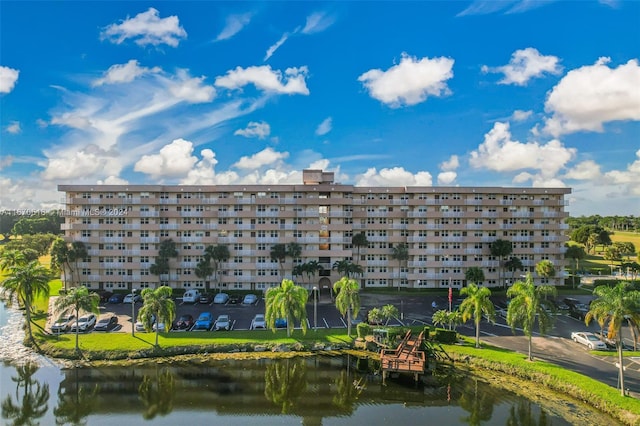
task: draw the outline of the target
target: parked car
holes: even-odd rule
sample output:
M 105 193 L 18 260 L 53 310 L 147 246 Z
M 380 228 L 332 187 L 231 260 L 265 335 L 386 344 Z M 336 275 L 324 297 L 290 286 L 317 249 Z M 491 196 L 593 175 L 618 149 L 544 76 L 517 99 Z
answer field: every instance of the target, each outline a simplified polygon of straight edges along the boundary
M 256 295 L 254 294 L 248 294 L 244 296 L 243 301 L 242 303 L 246 305 L 253 304 L 255 304 L 256 303 L 258 299 Z
M 123 303 L 127 304 L 136 303 L 142 302 L 142 298 L 140 294 L 134 293 L 136 294 L 128 293 L 124 298 L 122 302 Z
M 278 328 L 286 328 L 287 326 L 287 320 L 283 318 L 277 318 L 275 321 L 275 327 Z
M 588 332 L 572 332 L 571 335 L 573 341 L 582 344 L 586 346 L 591 350 L 597 349 L 598 350 L 606 350 L 607 348 L 606 344 L 597 337 L 594 333 Z
M 200 295 L 199 299 L 199 303 L 202 304 L 211 304 L 213 301 L 214 297 L 212 294 L 208 293 L 204 293 Z
M 152 330 L 154 331 L 165 332 L 166 327 L 165 326 L 164 322 L 155 322 L 152 326 Z
M 196 289 L 189 289 L 184 293 L 183 298 L 183 303 L 195 303 L 199 301 L 200 297 L 200 291 Z
M 115 304 L 119 304 L 123 302 L 125 296 L 124 295 L 119 293 L 116 293 L 109 297 L 108 302 L 108 303 Z
M 68 331 L 71 327 L 71 323 L 75 320 L 75 315 L 70 314 L 68 315 L 64 315 L 58 318 L 51 327 L 51 332 L 55 333 L 59 333 Z
M 229 295 L 226 293 L 219 293 L 215 295 L 213 303 L 216 304 L 224 304 L 228 302 L 229 300 Z
M 145 332 L 146 330 L 144 326 L 143 322 L 138 319 L 135 324 L 135 330 L 139 332 Z M 156 321 L 154 315 L 151 315 L 151 326 L 152 328 Z
M 570 316 L 583 322 L 589 309 L 588 306 L 584 304 L 579 303 L 573 306 L 570 306 L 569 311 L 569 316 Z
M 240 301 L 240 296 L 235 294 L 233 294 L 229 296 L 228 304 L 238 304 Z
M 80 331 L 86 331 L 92 328 L 96 323 L 96 319 L 97 319 L 95 314 L 88 314 L 82 316 L 78 318 L 77 323 L 74 319 L 71 324 L 70 331 L 75 332 L 76 328 Z
M 264 314 L 256 314 L 251 323 L 251 329 L 257 329 L 259 328 L 264 329 L 266 328 L 266 324 Z
M 114 315 L 110 315 L 103 317 L 98 320 L 94 327 L 94 331 L 109 331 L 116 327 L 118 323 L 118 318 Z
M 217 320 L 215 322 L 214 327 L 216 331 L 221 330 L 230 330 L 231 326 L 231 321 L 229 315 L 223 314 L 218 316 Z
M 113 297 L 113 293 L 109 291 L 101 291 L 97 293 L 100 297 L 100 301 L 101 303 L 105 303 L 108 302 L 111 297 L 112 295 Z
M 194 320 L 192 315 L 186 314 L 179 317 L 174 326 L 174 330 L 189 330 L 194 324 Z
M 199 315 L 199 316 L 194 325 L 193 330 L 210 330 L 212 326 L 213 321 L 213 317 L 211 313 L 209 312 L 204 312 Z

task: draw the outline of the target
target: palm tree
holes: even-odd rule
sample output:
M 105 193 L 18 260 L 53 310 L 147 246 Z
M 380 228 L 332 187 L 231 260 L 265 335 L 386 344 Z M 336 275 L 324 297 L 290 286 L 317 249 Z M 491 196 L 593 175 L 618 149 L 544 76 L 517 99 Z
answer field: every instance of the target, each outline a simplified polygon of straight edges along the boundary
M 484 273 L 481 267 L 474 266 L 469 268 L 465 271 L 465 278 L 468 283 L 472 283 L 481 284 L 485 279 Z
M 306 318 L 306 305 L 308 297 L 308 292 L 303 288 L 294 284 L 293 280 L 283 279 L 280 287 L 273 287 L 268 289 L 266 293 L 265 302 L 266 307 L 265 314 L 265 320 L 272 330 L 276 332 L 275 319 L 284 318 L 287 322 L 287 336 L 291 335 L 295 320 L 299 320 L 302 328 L 303 334 L 306 334 L 307 327 Z
M 22 250 L 3 250 L 0 259 L 0 271 L 5 271 L 9 270 L 9 268 L 17 266 L 22 266 L 26 265 L 29 261 Z
M 432 322 L 434 326 L 443 325 L 447 324 L 450 331 L 455 329 L 456 326 L 460 323 L 461 319 L 461 315 L 459 310 L 451 311 L 444 309 L 435 312 L 432 317 Z
M 315 261 L 309 261 L 302 265 L 304 273 L 306 273 L 308 280 L 310 281 L 312 277 L 314 277 L 316 273 L 323 270 L 324 269 L 321 264 L 317 261 L 313 260 Z
M 7 278 L 0 283 L 0 286 L 3 287 L 9 303 L 16 297 L 19 305 L 24 307 L 26 319 L 27 330 L 29 341 L 33 342 L 31 314 L 32 316 L 33 304 L 36 298 L 41 296 L 48 297 L 49 293 L 50 270 L 40 264 L 38 260 L 33 260 L 26 264 L 19 261 L 3 269 L 7 272 Z
M 158 256 L 154 264 L 151 264 L 149 268 L 149 272 L 154 275 L 157 275 L 159 280 L 159 284 L 162 285 L 162 275 L 166 275 L 169 274 L 170 268 L 168 259 Z
M 343 316 L 346 314 L 347 320 L 347 326 L 348 336 L 351 336 L 351 323 L 352 313 L 355 318 L 359 314 L 360 306 L 359 285 L 357 281 L 346 276 L 335 282 L 333 287 L 337 294 L 335 301 L 337 308 Z
M 295 265 L 297 259 L 300 259 L 302 252 L 302 248 L 299 243 L 294 242 L 290 242 L 287 246 L 286 253 L 287 251 L 287 256 L 292 258 L 292 265 Z
M 178 253 L 175 242 L 171 238 L 161 241 L 158 250 L 158 255 L 156 259 L 155 267 L 152 266 L 155 271 L 150 271 L 153 275 L 158 275 L 160 279 L 160 283 L 162 284 L 161 275 L 170 275 L 170 258 L 178 258 Z
M 73 262 L 77 280 L 75 281 L 76 287 L 80 282 L 80 273 L 78 265 L 78 261 L 84 259 L 88 257 L 88 251 L 84 242 L 80 241 L 73 241 L 71 244 L 71 248 L 68 252 L 68 261 L 69 263 Z M 73 270 L 72 272 L 72 283 L 73 281 Z
M 209 288 L 209 283 L 207 279 L 215 270 L 211 264 L 211 259 L 206 253 L 198 262 L 195 269 L 195 275 L 199 278 L 203 279 L 205 282 L 205 288 L 208 292 Z
M 287 255 L 287 250 L 286 245 L 281 243 L 277 243 L 272 246 L 270 252 L 270 257 L 272 261 L 276 261 L 279 263 L 281 272 L 281 278 L 284 279 L 284 263 L 286 259 Z
M 536 273 L 540 276 L 547 280 L 552 277 L 556 274 L 555 268 L 553 264 L 550 260 L 542 260 L 536 264 Z
M 515 332 L 516 325 L 521 325 L 524 334 L 528 337 L 528 359 L 532 362 L 532 334 L 537 317 L 539 332 L 542 336 L 551 328 L 553 320 L 552 313 L 553 307 L 547 299 L 547 296 L 556 296 L 556 289 L 554 286 L 546 285 L 535 286 L 532 275 L 528 272 L 525 281 L 516 281 L 513 286 L 508 289 L 507 295 L 511 300 L 508 307 L 507 314 L 507 322 Z
M 596 297 L 590 304 L 590 308 L 585 317 L 585 323 L 588 325 L 592 319 L 596 319 L 601 327 L 608 326 L 608 338 L 615 339 L 618 353 L 618 363 L 621 395 L 625 396 L 624 379 L 623 346 L 621 331 L 622 325 L 625 320 L 637 324 L 640 322 L 640 291 L 634 290 L 629 282 L 620 282 L 613 287 L 602 285 L 595 288 L 593 292 Z
M 344 260 L 335 261 L 333 265 L 332 264 L 332 269 L 337 271 L 340 274 L 344 276 L 349 277 L 363 273 L 363 270 L 361 266 L 353 263 L 347 259 L 342 259 Z
M 485 287 L 480 287 L 473 283 L 469 283 L 468 285 L 460 290 L 460 294 L 466 296 L 460 305 L 459 310 L 462 315 L 462 321 L 465 322 L 473 316 L 476 330 L 476 348 L 480 347 L 480 323 L 484 314 L 493 322 L 495 318 L 495 311 L 494 306 L 490 299 L 491 291 Z
M 581 246 L 573 244 L 575 245 L 568 245 L 565 254 L 565 258 L 571 259 L 574 261 L 573 276 L 573 288 L 576 288 L 576 277 L 579 267 L 580 260 L 585 258 L 586 256 L 585 250 Z
M 515 275 L 518 270 L 522 271 L 524 268 L 524 266 L 520 258 L 513 256 L 511 256 L 504 264 L 505 268 L 511 272 L 512 272 L 512 282 L 516 281 L 515 280 Z
M 360 249 L 364 247 L 368 247 L 369 242 L 364 232 L 361 232 L 352 236 L 352 246 L 356 248 L 356 263 L 360 266 Z M 364 280 L 362 280 L 363 287 L 364 289 Z
M 504 258 L 508 256 L 512 253 L 513 249 L 511 241 L 501 239 L 497 239 L 490 244 L 490 251 L 491 255 L 497 257 L 499 262 L 498 277 L 499 284 L 502 284 L 504 285 L 504 288 L 506 288 L 506 282 L 503 284 L 502 279 L 501 270 L 502 272 L 503 262 Z
M 408 246 L 404 243 L 400 243 L 392 248 L 391 258 L 398 261 L 399 270 L 398 268 L 399 273 L 398 278 L 398 291 L 400 291 L 401 283 L 401 276 L 402 262 L 407 261 L 409 257 L 409 253 Z
M 212 273 L 217 286 L 219 289 L 220 285 L 218 274 L 220 269 L 221 263 L 226 262 L 230 257 L 230 252 L 228 246 L 223 244 L 219 244 L 215 246 L 207 246 L 205 249 L 205 256 L 211 264 L 212 268 Z
M 146 287 L 141 294 L 143 301 L 143 306 L 139 309 L 138 318 L 142 323 L 146 331 L 151 331 L 153 325 L 152 320 L 154 317 L 156 322 L 155 345 L 157 348 L 160 326 L 162 323 L 165 330 L 169 330 L 175 317 L 175 303 L 172 299 L 172 288 L 167 286 L 162 286 L 154 290 Z
M 301 277 L 301 280 L 304 284 L 305 265 L 307 264 L 298 264 L 300 265 L 295 265 L 292 270 L 292 277 Z
M 56 312 L 60 314 L 65 314 L 70 311 L 74 311 L 76 324 L 75 331 L 75 347 L 76 351 L 79 351 L 79 334 L 78 319 L 81 311 L 84 312 L 90 312 L 99 315 L 99 306 L 100 297 L 97 293 L 91 292 L 84 286 L 71 288 L 68 293 L 59 296 L 55 303 Z

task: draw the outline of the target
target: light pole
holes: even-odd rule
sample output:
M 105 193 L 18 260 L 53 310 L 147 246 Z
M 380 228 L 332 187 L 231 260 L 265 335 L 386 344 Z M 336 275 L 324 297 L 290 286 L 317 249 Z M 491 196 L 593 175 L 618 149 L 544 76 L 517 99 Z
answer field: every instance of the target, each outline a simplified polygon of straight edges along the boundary
M 318 300 L 317 287 L 315 286 L 313 287 L 314 297 L 314 331 L 317 331 L 317 298 Z
M 132 329 L 131 331 L 132 337 L 135 337 L 135 301 L 136 289 L 132 289 L 131 310 L 132 314 L 131 315 L 131 321 Z

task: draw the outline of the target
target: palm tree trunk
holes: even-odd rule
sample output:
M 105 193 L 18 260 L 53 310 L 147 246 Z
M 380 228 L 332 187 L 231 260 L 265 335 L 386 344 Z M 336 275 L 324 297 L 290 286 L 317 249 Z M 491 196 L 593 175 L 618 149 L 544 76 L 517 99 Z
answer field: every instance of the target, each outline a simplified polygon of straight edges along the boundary
M 618 339 L 618 352 L 619 378 L 620 390 L 621 396 L 625 396 L 624 376 L 623 353 L 623 344 L 621 336 L 619 336 Z
M 155 346 L 158 347 L 159 329 L 159 323 L 160 322 L 156 321 L 156 325 Z
M 532 335 L 528 336 L 528 359 L 529 361 L 533 361 L 532 354 Z
M 76 316 L 75 323 L 76 321 L 75 332 L 75 349 L 77 353 L 79 350 L 79 323 L 78 325 L 79 317 L 79 311 L 80 310 L 76 309 Z
M 480 344 L 479 340 L 480 336 L 480 321 L 478 318 L 476 321 L 476 348 L 480 348 Z
M 31 325 L 31 304 L 26 302 L 28 301 L 25 299 L 27 298 L 23 299 L 23 306 L 24 304 L 26 318 L 27 332 L 29 339 L 30 342 L 33 342 L 32 330 Z
M 351 337 L 351 311 L 350 306 L 347 310 L 347 325 L 348 337 Z

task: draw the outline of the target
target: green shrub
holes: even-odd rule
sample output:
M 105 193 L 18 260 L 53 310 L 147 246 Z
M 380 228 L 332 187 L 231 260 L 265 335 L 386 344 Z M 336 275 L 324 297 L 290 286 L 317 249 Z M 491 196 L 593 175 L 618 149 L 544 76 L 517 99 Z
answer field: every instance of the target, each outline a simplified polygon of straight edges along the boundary
M 356 326 L 358 338 L 363 338 L 366 336 L 371 334 L 371 327 L 370 325 L 363 322 L 359 323 Z
M 457 332 L 452 330 L 437 329 L 434 338 L 436 342 L 447 344 L 452 344 L 456 342 L 457 340 Z

